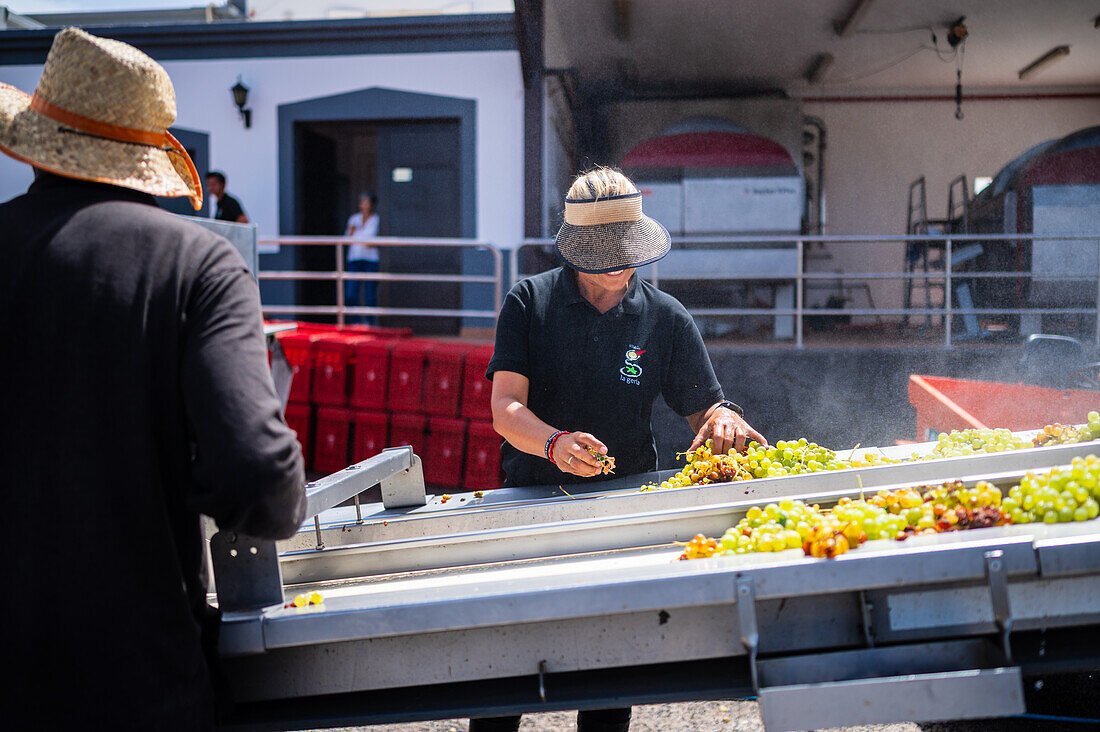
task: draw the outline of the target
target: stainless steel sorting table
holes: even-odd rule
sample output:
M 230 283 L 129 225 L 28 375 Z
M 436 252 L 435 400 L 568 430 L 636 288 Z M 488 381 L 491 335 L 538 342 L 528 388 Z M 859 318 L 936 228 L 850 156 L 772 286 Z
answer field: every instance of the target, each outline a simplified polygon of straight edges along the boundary
M 1008 487 L 1027 470 L 1069 463 L 1072 457 L 1100 451 L 1091 443 L 643 493 L 638 475 L 567 497 L 551 487 L 425 498 L 420 508 L 329 507 L 380 481 L 385 495 L 416 493 L 418 461 L 408 450 L 392 450 L 310 487 L 310 512 L 320 516 L 282 546 L 217 534 L 211 544 L 223 615 L 220 646 L 236 705 L 231 725 L 284 729 L 758 695 L 768 731 L 903 720 L 925 721 L 1000 716 L 1023 712 L 1022 676 L 1047 668 L 1090 669 L 1100 664 L 1100 520 L 1068 524 L 1010 526 L 870 542 L 834 560 L 807 559 L 800 550 L 679 562 L 676 542 L 700 532 L 717 536 L 754 505 L 782 495 L 827 504 L 869 488 L 983 478 Z M 322 606 L 283 607 L 296 593 L 321 591 Z

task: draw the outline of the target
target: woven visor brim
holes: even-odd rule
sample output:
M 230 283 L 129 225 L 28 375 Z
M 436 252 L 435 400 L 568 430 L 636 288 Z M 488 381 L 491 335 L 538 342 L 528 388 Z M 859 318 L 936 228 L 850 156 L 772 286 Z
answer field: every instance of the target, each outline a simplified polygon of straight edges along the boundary
M 202 195 L 201 184 L 192 174 L 193 163 L 179 154 L 148 145 L 121 142 L 74 132 L 30 108 L 31 96 L 7 84 L 0 84 L 0 150 L 12 157 L 50 172 L 77 179 L 108 183 L 164 197 L 187 197 L 201 206 Z
M 671 245 L 670 235 L 660 223 L 644 215 L 640 220 L 583 226 L 579 226 L 563 223 L 556 237 L 557 250 L 566 263 L 578 271 L 593 274 L 598 274 L 642 266 L 661 259 L 669 252 Z

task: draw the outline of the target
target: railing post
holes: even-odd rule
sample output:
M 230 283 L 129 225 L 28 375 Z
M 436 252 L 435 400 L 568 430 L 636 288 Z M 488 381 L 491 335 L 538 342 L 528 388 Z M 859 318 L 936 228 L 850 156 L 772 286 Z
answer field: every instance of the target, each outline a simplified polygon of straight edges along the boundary
M 944 298 L 945 347 L 952 348 L 952 320 L 953 316 L 952 299 L 952 283 L 951 279 L 952 267 L 952 242 L 950 238 L 945 239 Z
M 344 260 L 343 255 L 344 245 L 341 241 L 336 243 L 336 280 L 337 290 L 336 294 L 337 312 L 337 325 L 341 326 L 345 325 L 345 297 Z
M 803 348 L 803 310 L 804 300 L 803 259 L 804 243 L 802 239 L 797 240 L 796 272 L 795 315 L 796 320 L 795 325 L 795 348 Z
M 498 247 L 492 245 L 491 252 L 493 257 L 494 269 L 494 311 L 499 313 L 502 303 L 503 272 L 502 253 Z
M 1098 250 L 1098 262 L 1097 285 L 1096 316 L 1096 332 L 1094 346 L 1100 347 L 1100 239 L 1097 240 Z

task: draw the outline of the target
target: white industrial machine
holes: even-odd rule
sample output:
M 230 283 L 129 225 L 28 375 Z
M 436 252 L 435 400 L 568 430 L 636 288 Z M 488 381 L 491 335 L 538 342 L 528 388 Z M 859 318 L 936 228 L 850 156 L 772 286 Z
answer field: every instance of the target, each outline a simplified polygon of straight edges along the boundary
M 1020 278 L 994 280 L 977 289 L 978 306 L 1043 307 L 1093 306 L 1097 300 L 1096 280 L 1100 249 L 1100 240 L 1060 239 L 1057 235 L 1080 235 L 1100 231 L 1100 125 L 1036 145 L 1005 166 L 985 189 L 969 202 L 962 222 L 956 223 L 954 230 L 972 234 L 1038 234 L 1047 238 L 1018 242 L 1011 248 L 1000 247 L 990 250 L 977 262 L 982 270 L 1030 271 L 1030 281 Z M 1042 333 L 1040 314 L 1024 314 L 1020 326 L 1021 334 Z
M 674 240 L 674 250 L 653 268 L 658 280 L 684 282 L 683 286 L 667 288 L 690 305 L 728 307 L 737 281 L 752 282 L 752 291 L 767 287 L 774 308 L 794 308 L 794 280 L 798 271 L 797 250 L 792 242 L 759 242 L 730 246 L 731 236 L 799 235 L 805 206 L 805 185 L 799 168 L 785 147 L 770 139 L 750 133 L 734 124 L 704 120 L 683 123 L 635 146 L 622 158 L 623 171 L 634 180 L 644 195 L 644 211 L 667 227 Z M 781 314 L 774 319 L 774 337 L 781 339 L 794 337 L 793 317 Z

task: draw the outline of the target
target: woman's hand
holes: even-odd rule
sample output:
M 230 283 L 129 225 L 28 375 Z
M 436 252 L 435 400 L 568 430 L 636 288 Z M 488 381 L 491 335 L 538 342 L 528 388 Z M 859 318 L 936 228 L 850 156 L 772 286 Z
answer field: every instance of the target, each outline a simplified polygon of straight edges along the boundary
M 590 447 L 603 455 L 607 455 L 607 447 L 591 434 L 584 432 L 574 432 L 561 435 L 556 441 L 553 448 L 553 452 L 555 463 L 562 472 L 584 477 L 591 477 L 601 474 L 603 470 L 602 464 L 586 449 Z
M 765 446 L 769 445 L 767 440 L 737 413 L 725 407 L 716 407 L 698 431 L 688 451 L 694 450 L 705 443 L 708 438 L 712 440 L 712 451 L 715 455 L 727 453 L 732 447 L 738 452 L 744 452 L 749 441 L 754 440 Z

